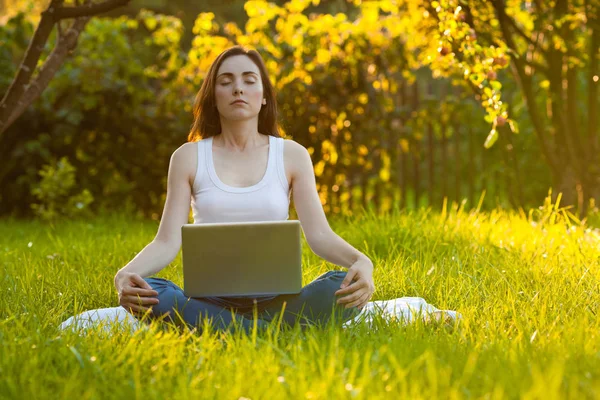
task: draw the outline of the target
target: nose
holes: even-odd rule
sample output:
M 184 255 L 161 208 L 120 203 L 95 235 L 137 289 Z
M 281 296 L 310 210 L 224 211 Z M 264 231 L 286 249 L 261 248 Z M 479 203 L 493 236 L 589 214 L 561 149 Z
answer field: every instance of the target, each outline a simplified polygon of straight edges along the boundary
M 241 88 L 236 88 L 238 87 L 234 88 L 234 95 L 243 94 L 243 89 Z

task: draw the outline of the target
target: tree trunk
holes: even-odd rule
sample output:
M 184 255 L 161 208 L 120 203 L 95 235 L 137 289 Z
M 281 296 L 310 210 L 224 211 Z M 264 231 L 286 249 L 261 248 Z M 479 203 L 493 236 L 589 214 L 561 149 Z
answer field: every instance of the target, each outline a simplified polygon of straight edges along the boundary
M 127 4 L 130 0 L 110 0 L 100 3 L 93 3 L 89 0 L 85 0 L 86 4 L 75 7 L 63 6 L 64 0 L 52 0 L 42 16 L 16 75 L 0 103 L 0 136 L 15 121 L 32 102 L 36 100 L 49 83 L 68 55 L 76 46 L 78 38 L 90 18 L 94 15 L 102 13 Z M 31 80 L 44 47 L 55 25 L 57 25 L 59 34 L 56 46 L 41 68 L 36 78 Z M 69 18 L 76 18 L 70 28 L 63 34 L 59 21 Z

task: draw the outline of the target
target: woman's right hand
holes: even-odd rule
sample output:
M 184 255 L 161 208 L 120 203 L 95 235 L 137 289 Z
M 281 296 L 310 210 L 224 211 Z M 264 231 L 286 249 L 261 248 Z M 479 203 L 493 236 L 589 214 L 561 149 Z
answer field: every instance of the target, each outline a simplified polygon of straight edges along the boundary
M 119 272 L 115 277 L 115 286 L 117 290 L 119 298 L 119 304 L 129 312 L 134 315 L 142 315 L 148 311 L 150 307 L 144 307 L 158 304 L 159 302 L 158 298 L 151 296 L 158 296 L 158 294 L 139 274 L 127 272 Z

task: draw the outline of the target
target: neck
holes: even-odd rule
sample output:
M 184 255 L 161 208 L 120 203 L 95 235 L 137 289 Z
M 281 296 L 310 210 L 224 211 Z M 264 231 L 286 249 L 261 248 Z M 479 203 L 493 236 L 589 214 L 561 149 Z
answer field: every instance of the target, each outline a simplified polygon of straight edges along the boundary
M 264 139 L 257 129 L 257 120 L 253 119 L 240 121 L 225 121 L 221 118 L 221 132 L 218 141 L 219 146 L 234 150 L 241 151 L 258 147 L 264 144 Z

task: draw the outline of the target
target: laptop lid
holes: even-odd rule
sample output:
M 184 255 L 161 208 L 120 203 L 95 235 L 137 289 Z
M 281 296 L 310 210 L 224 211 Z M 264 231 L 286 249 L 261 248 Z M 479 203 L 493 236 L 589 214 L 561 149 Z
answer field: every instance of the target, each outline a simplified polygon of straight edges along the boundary
M 189 224 L 182 225 L 182 254 L 184 285 L 184 294 L 189 297 L 226 296 L 255 296 L 300 293 L 302 286 L 301 251 L 301 226 L 298 220 Z

